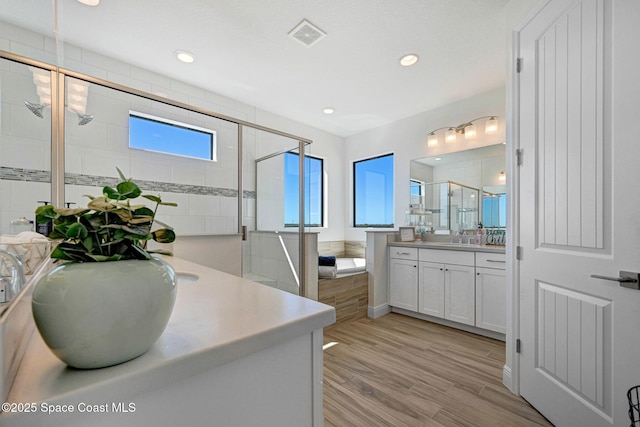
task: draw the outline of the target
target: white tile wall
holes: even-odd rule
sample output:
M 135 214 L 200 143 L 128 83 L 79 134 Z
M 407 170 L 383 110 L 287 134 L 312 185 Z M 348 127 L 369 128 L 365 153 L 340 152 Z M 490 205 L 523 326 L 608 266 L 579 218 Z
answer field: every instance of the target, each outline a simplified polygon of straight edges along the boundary
M 35 220 L 35 210 L 38 206 L 37 201 L 40 200 L 50 201 L 50 184 L 46 183 L 37 183 L 14 181 L 0 180 L 0 195 L 1 199 L 0 212 L 0 234 L 10 234 L 10 221 L 24 216 L 28 219 Z
M 87 113 L 96 116 L 87 126 L 77 126 L 77 118 L 71 115 L 67 118 L 65 147 L 66 171 L 71 173 L 117 177 L 116 166 L 134 179 L 233 189 L 237 189 L 237 125 L 191 112 L 187 114 L 173 107 L 92 85 L 87 105 Z M 268 125 L 275 116 L 261 112 L 254 107 L 139 67 L 74 46 L 64 46 L 61 66 L 148 92 L 161 93 L 172 99 L 241 119 Z M 0 166 L 45 170 L 50 169 L 50 133 L 47 119 L 39 120 L 23 107 L 26 92 L 35 102 L 36 96 L 30 72 L 23 66 L 2 64 L 1 69 L 17 73 L 17 84 L 4 84 L 8 80 L 4 76 L 0 82 L 0 138 Z M 128 109 L 182 120 L 216 130 L 218 146 L 218 162 L 208 162 L 154 153 L 140 152 L 128 148 Z M 167 194 L 164 199 L 178 202 L 179 208 L 164 208 L 158 218 L 174 226 L 178 234 L 220 233 L 237 233 L 237 199 L 233 197 L 211 196 L 189 196 L 182 194 Z M 3 22 L 0 28 L 0 46 L 5 50 L 53 64 L 59 61 L 56 41 Z M 297 145 L 296 141 L 245 128 L 243 132 L 243 186 L 245 190 L 255 191 L 255 157 Z M 35 207 L 34 199 L 50 199 L 49 184 L 22 183 L 27 186 L 25 203 L 31 212 Z M 86 203 L 81 194 L 99 194 L 100 188 L 67 185 L 67 200 Z M 248 210 L 241 221 L 251 230 L 256 229 L 256 200 L 244 200 Z M 0 206 L 0 231 L 8 222 L 3 218 L 14 216 L 3 202 Z M 318 132 L 310 128 L 284 120 L 294 133 Z M 1 181 L 3 191 L 9 191 L 14 183 Z M 280 222 L 282 215 L 276 214 Z

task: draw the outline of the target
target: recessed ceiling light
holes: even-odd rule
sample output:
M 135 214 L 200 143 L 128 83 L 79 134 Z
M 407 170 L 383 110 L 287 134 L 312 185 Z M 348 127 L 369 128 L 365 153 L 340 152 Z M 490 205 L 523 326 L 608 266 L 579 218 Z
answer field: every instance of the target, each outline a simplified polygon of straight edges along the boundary
M 100 0 L 78 0 L 79 2 L 89 6 L 97 6 L 100 2 Z
M 182 50 L 178 50 L 174 52 L 176 53 L 175 54 L 178 59 L 179 60 L 185 63 L 193 63 L 195 59 L 195 55 L 187 51 Z
M 333 114 L 335 111 L 335 109 L 331 107 L 327 107 L 323 109 L 323 113 L 329 115 Z
M 442 158 L 438 157 L 433 160 L 438 161 L 442 160 Z
M 413 65 L 418 62 L 419 58 L 420 57 L 416 54 L 406 54 L 400 58 L 400 64 L 403 66 L 407 67 Z

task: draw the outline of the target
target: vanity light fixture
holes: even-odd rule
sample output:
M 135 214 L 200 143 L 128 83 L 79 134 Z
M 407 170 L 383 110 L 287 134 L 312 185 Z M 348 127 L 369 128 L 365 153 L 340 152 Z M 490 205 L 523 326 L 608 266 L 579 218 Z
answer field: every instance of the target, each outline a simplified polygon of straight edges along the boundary
M 502 182 L 506 182 L 506 176 L 505 171 L 501 171 L 499 177 L 499 181 Z
M 484 133 L 486 135 L 490 135 L 497 134 L 498 130 L 498 123 L 497 116 L 482 116 L 463 123 L 457 126 L 446 126 L 435 129 L 428 133 L 427 142 L 428 146 L 432 147 L 438 145 L 438 135 L 435 133 L 446 128 L 445 137 L 445 143 L 454 143 L 457 139 L 457 133 L 460 133 L 464 135 L 466 139 L 475 139 L 478 135 L 477 126 L 473 123 L 482 119 L 490 119 L 485 122 Z
M 420 57 L 416 54 L 411 53 L 405 55 L 401 57 L 399 62 L 402 66 L 407 67 L 411 66 L 417 63 Z
M 193 63 L 195 60 L 195 55 L 190 52 L 182 50 L 178 50 L 174 52 L 178 60 L 185 63 Z
M 335 111 L 335 109 L 331 107 L 327 107 L 323 109 L 323 113 L 327 115 L 330 115 L 334 113 Z

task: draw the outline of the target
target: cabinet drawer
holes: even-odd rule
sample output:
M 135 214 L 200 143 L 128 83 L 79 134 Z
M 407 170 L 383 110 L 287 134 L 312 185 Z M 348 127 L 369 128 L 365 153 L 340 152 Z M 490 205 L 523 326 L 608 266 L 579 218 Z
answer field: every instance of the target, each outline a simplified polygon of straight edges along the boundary
M 498 269 L 506 269 L 506 255 L 498 253 L 492 253 L 476 252 L 476 267 L 482 267 Z
M 418 248 L 401 247 L 397 247 L 389 246 L 389 257 L 397 259 L 418 260 Z
M 425 249 L 419 249 L 419 260 L 421 261 L 460 265 L 474 266 L 474 253 L 470 252 L 453 250 Z

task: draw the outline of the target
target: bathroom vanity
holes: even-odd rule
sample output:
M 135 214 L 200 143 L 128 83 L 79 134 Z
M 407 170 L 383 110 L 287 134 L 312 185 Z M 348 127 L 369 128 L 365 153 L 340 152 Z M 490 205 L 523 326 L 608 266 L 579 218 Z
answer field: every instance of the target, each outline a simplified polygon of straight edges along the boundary
M 389 304 L 394 312 L 413 316 L 503 340 L 506 329 L 505 247 L 497 246 L 418 241 L 420 242 L 397 242 L 389 243 Z
M 177 258 L 167 257 L 178 273 L 178 287 L 176 303 L 168 327 L 149 352 L 131 361 L 107 368 L 92 370 L 71 369 L 57 359 L 46 346 L 37 332 L 33 333 L 8 395 L 0 420 L 1 426 L 168 425 L 234 425 L 319 426 L 323 424 L 322 403 L 322 329 L 335 321 L 335 312 L 332 307 Z

